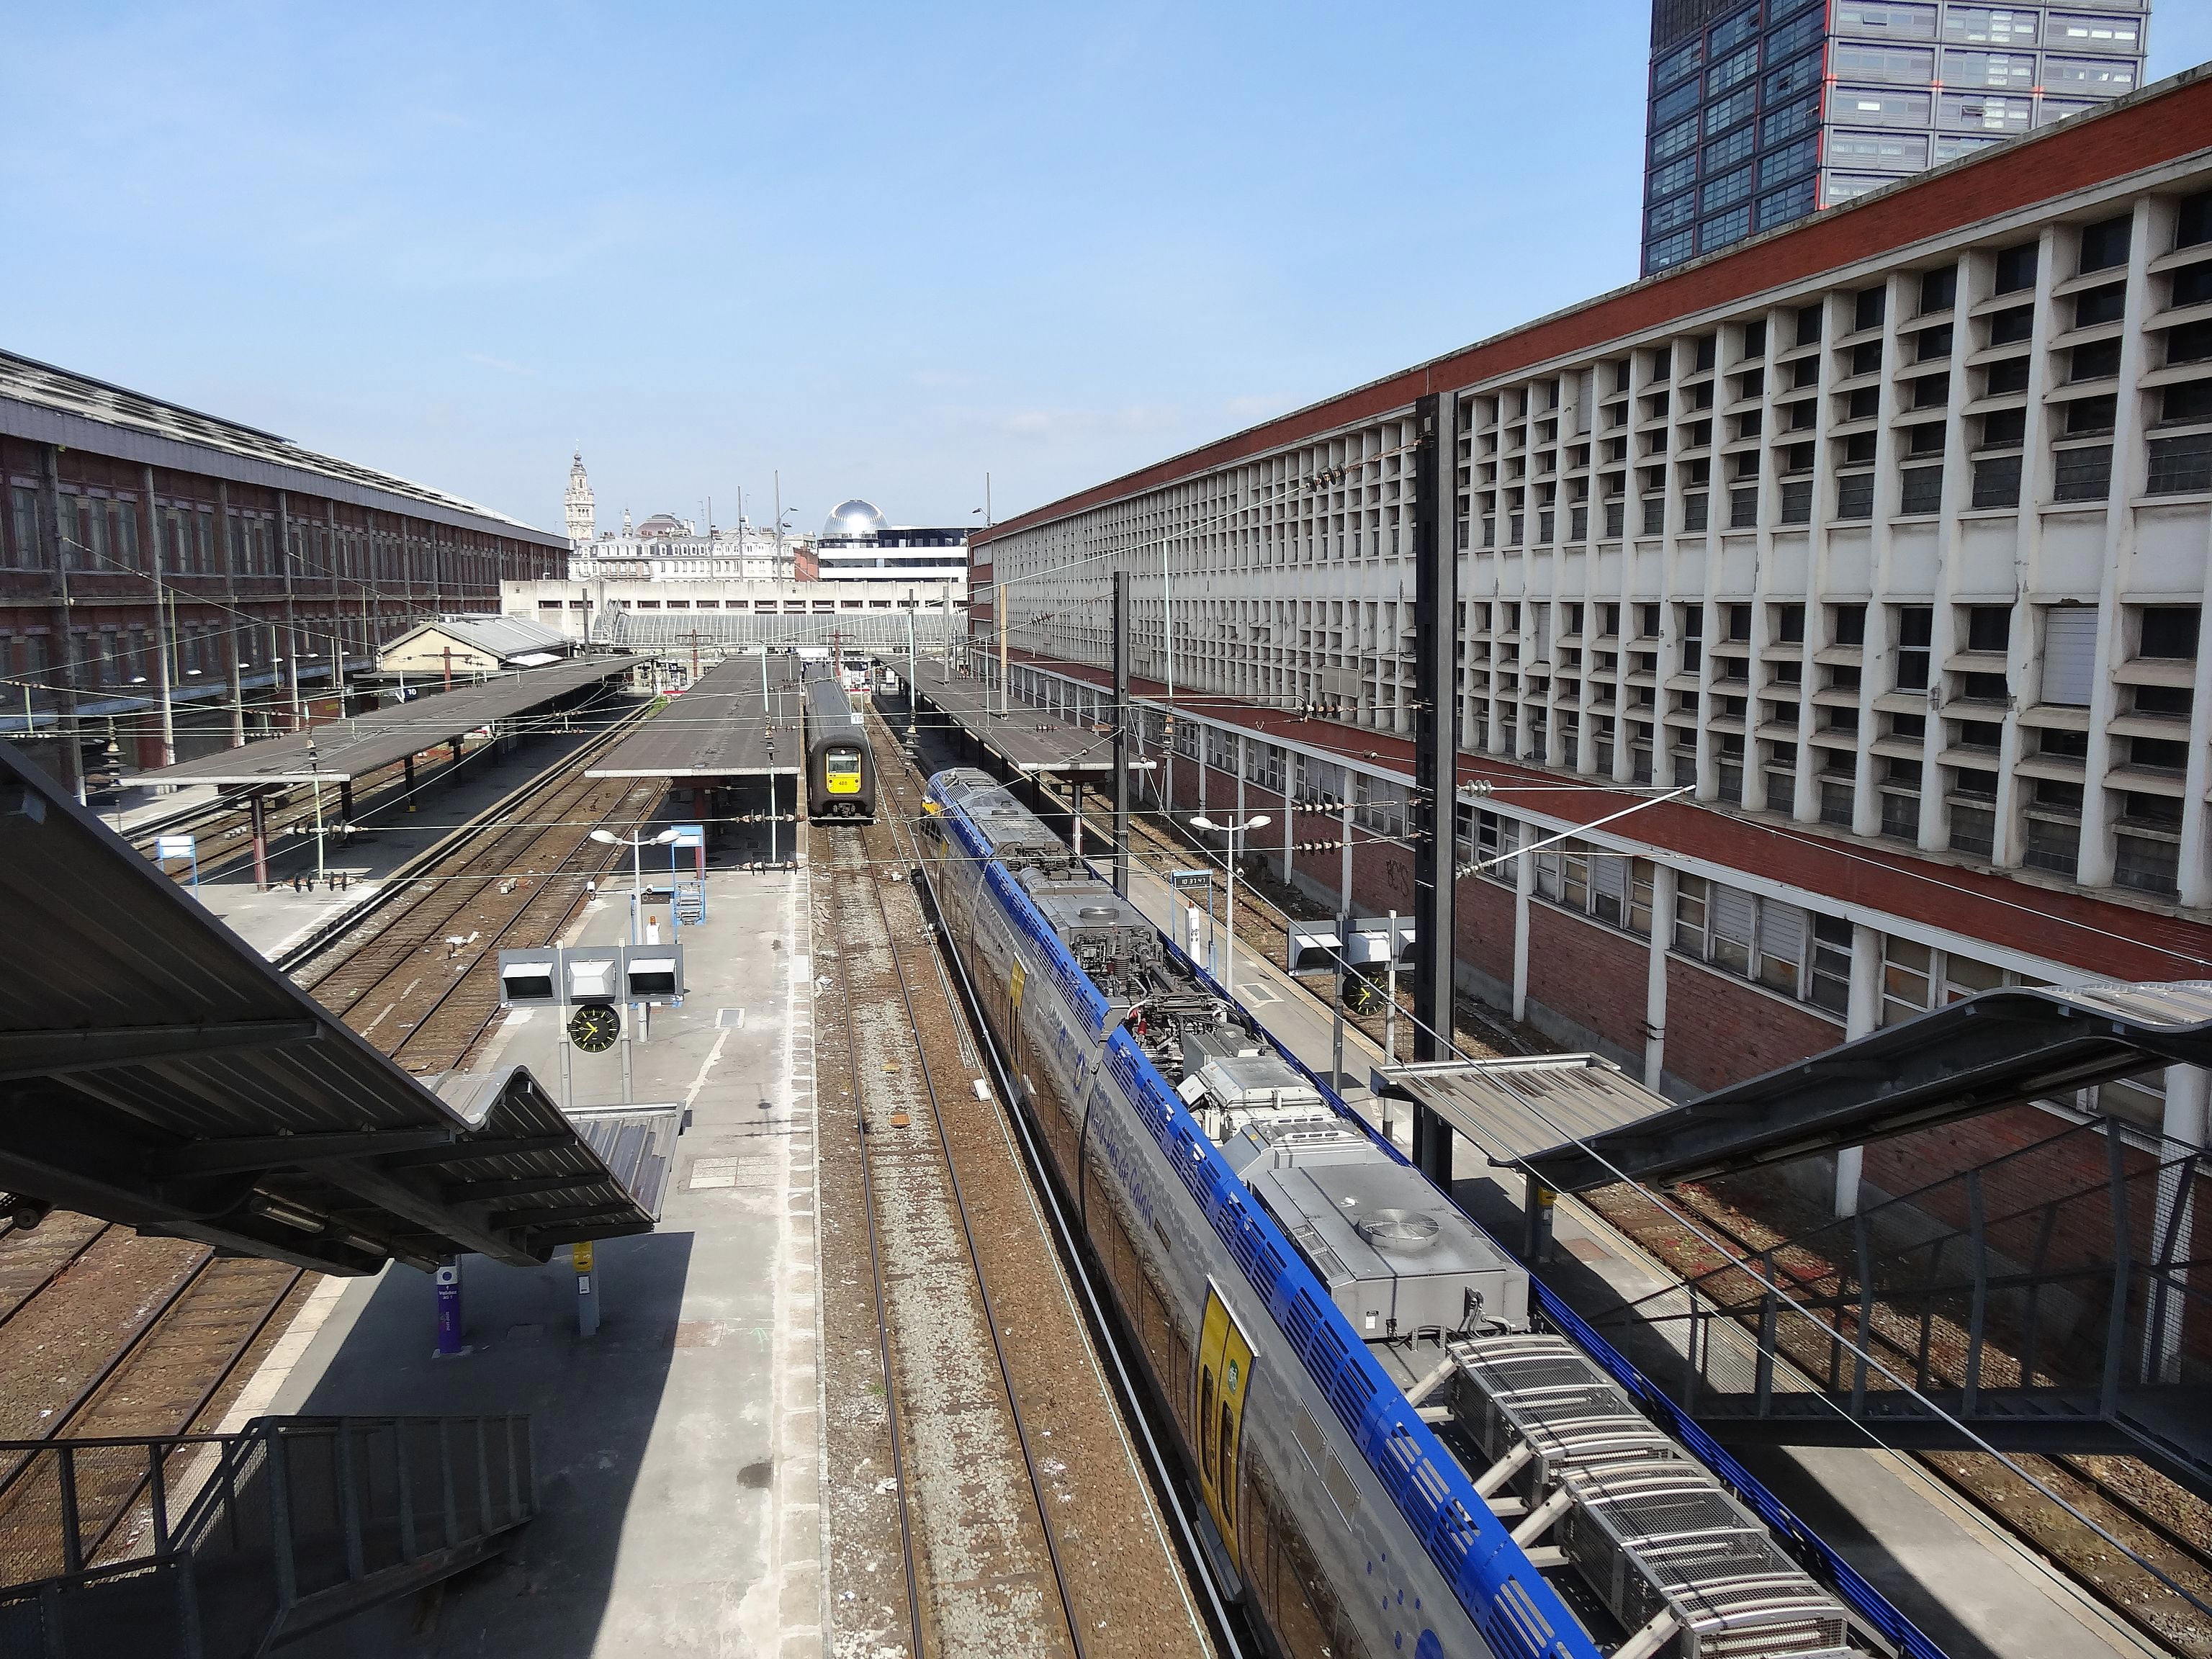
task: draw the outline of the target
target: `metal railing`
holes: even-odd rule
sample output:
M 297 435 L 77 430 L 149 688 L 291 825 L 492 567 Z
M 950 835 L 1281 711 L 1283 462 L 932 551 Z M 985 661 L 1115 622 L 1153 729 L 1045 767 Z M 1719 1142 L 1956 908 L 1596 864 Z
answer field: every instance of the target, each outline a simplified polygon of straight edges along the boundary
M 2205 1152 L 2175 1142 L 2140 1142 L 2114 1120 L 2074 1126 L 1975 1168 L 1713 1268 L 1608 1316 L 1601 1325 L 1659 1335 L 1672 1351 L 1673 1396 L 1700 1416 L 1819 1413 L 1808 1394 L 1824 1395 L 1851 1420 L 1924 1415 L 1906 1389 L 1934 1398 L 1964 1418 L 2014 1414 L 2119 1424 L 2161 1389 L 2179 1392 L 2207 1373 L 2203 1319 L 2212 1292 L 2195 1249 L 2196 1212 L 2207 1199 Z M 2212 1463 L 2212 1443 L 2168 1450 Z
M 535 1512 L 534 1468 L 526 1415 L 437 1418 L 276 1418 L 258 1419 L 238 1435 L 0 1443 L 0 1455 L 21 1456 L 21 1469 L 0 1510 L 0 1659 L 126 1651 L 146 1659 L 228 1659 L 319 1627 L 472 1565 Z

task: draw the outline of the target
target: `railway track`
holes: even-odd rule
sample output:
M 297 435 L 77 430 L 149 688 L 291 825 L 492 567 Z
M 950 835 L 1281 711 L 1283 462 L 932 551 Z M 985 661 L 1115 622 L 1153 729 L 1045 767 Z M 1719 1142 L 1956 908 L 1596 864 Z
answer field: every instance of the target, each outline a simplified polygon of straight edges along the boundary
M 2146 1637 L 2180 1652 L 2212 1655 L 2212 1632 L 2185 1601 L 2053 1505 L 2029 1484 L 1987 1455 L 1917 1453 L 1915 1459 L 2034 1553 L 2050 1558 L 2082 1588 Z M 2015 1454 L 2012 1460 L 2164 1572 L 2212 1601 L 2212 1511 L 2128 1459 Z M 1158 869 L 1188 860 L 1191 848 L 1146 812 L 1131 813 L 1132 859 Z M 1280 955 L 1287 942 L 1288 917 L 1255 891 L 1250 902 L 1239 905 L 1239 941 Z M 1669 1189 L 1669 1194 L 1748 1260 L 1760 1251 L 1741 1231 L 1741 1218 L 1695 1188 Z M 1456 1040 L 1465 1052 L 1525 1052 L 1531 1045 L 1493 1020 L 1479 1018 L 1470 1030 L 1469 1009 L 1461 1006 Z M 1085 805 L 1086 842 L 1110 854 L 1112 817 Z M 1670 1260 L 1663 1239 L 1645 1237 L 1650 1229 L 1622 1229 L 1671 1267 L 1692 1266 Z M 1382 1023 L 1379 1013 L 1347 1012 L 1346 1021 L 1380 1043 Z M 1872 1333 L 1879 1347 L 1911 1367 L 1916 1356 L 1887 1337 L 1878 1318 Z M 2143 1486 L 2158 1489 L 2147 1498 L 2133 1489 Z
M 880 1407 L 833 1419 L 832 1467 L 865 1460 L 885 1474 L 872 1511 L 842 1516 L 898 1547 L 901 1584 L 868 1569 L 866 1552 L 832 1548 L 832 1606 L 867 1601 L 853 1635 L 928 1656 L 984 1650 L 1076 1656 L 1201 1654 L 1221 1650 L 1191 1594 L 1164 1597 L 1164 1583 L 1188 1576 L 1143 1456 L 1121 1421 L 1124 1410 L 1004 1113 L 975 1090 L 978 1059 L 912 873 L 919 855 L 903 825 L 919 808 L 918 785 L 878 724 L 879 820 L 868 829 L 811 825 L 817 968 L 830 982 L 817 1001 L 823 1048 L 823 1213 L 863 1215 L 842 1255 L 852 1290 L 830 1345 L 864 1335 Z
M 0 1230 L 0 1438 L 68 1440 L 174 1436 L 210 1429 L 309 1290 L 314 1277 L 287 1264 L 224 1257 L 189 1241 L 144 1237 L 86 1216 L 56 1211 L 39 1228 Z M 392 899 L 355 915 L 353 927 L 316 945 L 300 978 L 402 1063 L 425 1073 L 459 1066 L 498 1015 L 495 954 L 501 943 L 553 938 L 582 907 L 616 853 L 588 840 L 590 828 L 635 822 L 652 811 L 659 787 L 585 781 L 576 775 L 586 759 L 627 731 L 625 720 L 497 804 L 447 843 Z M 88 1539 L 120 1545 L 145 1516 L 149 1476 L 145 1458 L 92 1452 L 79 1459 L 77 1501 Z M 13 1535 L 55 1525 L 52 1495 L 27 1474 L 30 1460 L 0 1464 L 0 1562 Z M 464 947 L 445 945 L 458 927 Z
M 134 827 L 127 836 L 134 848 L 151 859 L 158 837 L 189 830 L 204 844 L 198 872 L 203 881 L 244 866 L 251 859 L 250 814 L 220 798 Z M 270 808 L 264 826 L 270 847 L 284 834 L 313 835 L 319 814 L 326 830 L 337 824 L 340 796 L 335 786 L 324 794 L 319 809 L 310 787 L 289 785 L 282 805 Z M 407 797 L 405 763 L 398 762 L 353 780 L 356 818 L 365 818 L 371 811 L 396 806 Z M 453 769 L 489 751 L 488 744 L 435 769 L 417 770 L 414 793 L 445 779 Z M 565 724 L 590 717 L 603 706 L 596 702 L 555 716 Z M 191 878 L 188 867 L 170 871 L 172 879 L 182 884 Z M 426 746 L 425 753 L 444 747 L 435 743 Z
M 571 771 L 516 805 L 511 825 L 410 884 L 406 896 L 325 946 L 294 975 L 298 983 L 400 1063 L 422 1073 L 460 1067 L 500 1013 L 495 953 L 507 945 L 542 944 L 556 938 L 592 896 L 593 884 L 613 871 L 622 851 L 590 840 L 592 830 L 629 830 L 649 817 L 663 790 L 657 781 L 586 780 Z

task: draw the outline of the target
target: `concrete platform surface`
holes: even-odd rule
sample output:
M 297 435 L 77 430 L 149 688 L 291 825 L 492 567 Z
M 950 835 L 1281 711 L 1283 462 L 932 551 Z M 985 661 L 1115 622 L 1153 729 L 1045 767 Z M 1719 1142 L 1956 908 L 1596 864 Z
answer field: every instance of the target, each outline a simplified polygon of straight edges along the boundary
M 682 1009 L 658 1011 L 648 1040 L 633 1050 L 635 1098 L 679 1101 L 690 1108 L 659 1232 L 600 1244 L 595 1266 L 603 1312 L 596 1337 L 576 1334 L 576 1279 L 565 1252 L 538 1269 L 506 1269 L 472 1257 L 463 1264 L 466 1356 L 434 1360 L 434 1292 L 427 1275 L 400 1267 L 337 1291 L 287 1379 L 261 1392 L 275 1412 L 427 1413 L 520 1410 L 531 1413 L 542 1509 L 507 1558 L 288 1649 L 301 1655 L 420 1659 L 738 1654 L 817 1659 L 821 1624 L 810 957 L 795 875 L 719 869 L 708 876 L 708 921 L 684 931 L 690 993 Z M 510 1014 L 490 1064 L 526 1063 L 548 1080 L 560 1076 L 552 1017 Z M 619 1098 L 619 1053 L 574 1057 L 573 1083 L 580 1104 Z M 627 930 L 627 905 L 595 901 L 574 933 L 583 941 L 614 940 Z
M 457 767 L 442 757 L 419 763 L 416 793 L 404 799 L 398 790 L 364 802 L 357 817 L 359 833 L 346 842 L 327 835 L 319 867 L 313 833 L 285 832 L 270 837 L 268 863 L 272 888 L 257 892 L 249 864 L 186 890 L 254 948 L 273 959 L 314 930 L 379 892 L 387 874 L 589 740 L 589 733 L 539 735 L 466 749 Z M 338 819 L 337 791 L 325 790 L 326 823 L 334 826 Z M 332 875 L 343 878 L 343 888 L 328 884 Z M 294 878 L 301 878 L 307 890 L 295 890 Z

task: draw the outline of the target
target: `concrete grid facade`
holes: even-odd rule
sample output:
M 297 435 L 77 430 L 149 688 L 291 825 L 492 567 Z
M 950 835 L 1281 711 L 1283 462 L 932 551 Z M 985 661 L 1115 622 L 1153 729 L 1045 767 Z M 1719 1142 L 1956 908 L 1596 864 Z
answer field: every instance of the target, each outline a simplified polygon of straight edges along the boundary
M 1283 815 L 1285 843 L 1326 833 L 1310 810 L 1322 797 L 1354 802 L 1365 833 L 1355 889 L 1376 908 L 1411 886 L 1402 833 L 1412 725 L 1411 398 L 1446 391 L 1460 549 L 1460 773 L 1498 791 L 1457 807 L 1462 859 L 1484 872 L 1460 884 L 1462 981 L 1567 1042 L 1601 1048 L 1676 1091 L 1714 1087 L 1996 983 L 2203 976 L 2212 961 L 2212 826 L 2206 822 L 2212 657 L 2197 644 L 2212 555 L 2212 82 L 2191 75 L 2063 129 L 1914 180 L 1853 206 L 1010 522 L 979 549 L 975 634 L 994 655 L 1000 591 L 1018 691 L 1103 717 L 1109 572 L 1134 572 L 1135 667 L 1155 712 L 1164 705 L 1173 641 L 1174 733 L 1154 711 L 1146 736 L 1178 753 L 1177 805 L 1230 792 Z M 2109 1089 L 2105 1103 L 2148 1128 L 2204 1139 L 2204 1083 L 2194 1073 Z M 1616 813 L 1669 787 L 1692 792 L 1539 855 L 1509 857 L 1518 845 Z M 1336 856 L 1282 853 L 1285 867 L 1333 892 Z

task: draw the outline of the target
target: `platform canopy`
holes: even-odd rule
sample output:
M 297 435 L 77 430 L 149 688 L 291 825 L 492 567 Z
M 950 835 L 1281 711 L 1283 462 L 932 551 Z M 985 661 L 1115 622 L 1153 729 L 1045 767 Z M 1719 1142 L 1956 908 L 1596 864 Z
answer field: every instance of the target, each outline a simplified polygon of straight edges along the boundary
M 1698 1179 L 1863 1143 L 2037 1100 L 2063 1098 L 2080 1089 L 2167 1064 L 2212 1065 L 2212 981 L 1994 990 L 1844 1044 L 1798 1063 L 1610 1127 L 1582 1133 L 1565 1122 L 1550 1147 L 1531 1150 L 1522 1161 L 1559 1190 L 1583 1190 L 1625 1177 L 1645 1181 Z
M 1074 775 L 1098 774 L 1110 781 L 1114 769 L 1113 737 L 1110 730 L 1072 723 L 1059 714 L 1015 699 L 1001 712 L 998 691 L 981 681 L 947 669 L 942 663 L 919 664 L 915 690 L 920 699 L 1010 768 L 1019 772 Z M 1131 758 L 1131 769 L 1150 769 L 1156 763 Z
M 1594 1054 L 1576 1053 L 1425 1062 L 1388 1067 L 1375 1074 L 1375 1092 L 1411 1100 L 1430 1109 L 1497 1165 L 1517 1165 L 1528 1156 L 1553 1148 L 1568 1136 L 1587 1139 L 1668 1111 L 1672 1103 L 1643 1086 L 1611 1062 Z
M 451 690 L 434 691 L 363 714 L 319 724 L 306 731 L 248 744 L 137 776 L 133 782 L 150 786 L 291 784 L 349 781 L 499 722 L 521 719 L 589 687 L 625 678 L 642 659 L 625 655 L 595 655 L 501 676 Z
M 805 748 L 797 659 L 757 654 L 727 659 L 700 676 L 685 691 L 672 696 L 653 718 L 586 770 L 589 777 L 696 779 L 797 775 L 803 769 Z
M 16 949 L 0 992 L 0 1191 L 29 1200 L 244 1253 L 338 1273 L 372 1273 L 391 1258 L 422 1265 L 473 1251 L 516 1264 L 544 1260 L 561 1243 L 649 1231 L 670 1127 L 658 1167 L 635 1146 L 617 1149 L 633 1179 L 627 1184 L 524 1068 L 435 1091 L 370 1045 L 281 974 L 28 762 L 0 745 L 0 898 Z

